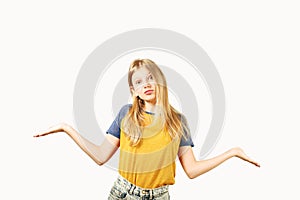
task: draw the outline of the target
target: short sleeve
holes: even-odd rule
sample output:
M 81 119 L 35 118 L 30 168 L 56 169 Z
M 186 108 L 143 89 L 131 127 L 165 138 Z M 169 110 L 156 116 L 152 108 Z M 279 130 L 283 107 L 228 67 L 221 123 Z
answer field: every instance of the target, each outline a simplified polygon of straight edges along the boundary
M 179 144 L 180 148 L 182 146 L 189 146 L 194 147 L 194 144 L 192 140 L 190 130 L 186 119 L 184 115 L 181 115 L 181 120 L 184 126 L 183 125 L 184 132 L 184 136 L 181 137 L 180 146 Z
M 124 117 L 127 113 L 131 107 L 131 104 L 126 104 L 128 105 L 124 105 L 120 110 L 118 114 L 107 131 L 105 132 L 108 134 L 110 134 L 120 139 L 121 126 L 121 122 Z

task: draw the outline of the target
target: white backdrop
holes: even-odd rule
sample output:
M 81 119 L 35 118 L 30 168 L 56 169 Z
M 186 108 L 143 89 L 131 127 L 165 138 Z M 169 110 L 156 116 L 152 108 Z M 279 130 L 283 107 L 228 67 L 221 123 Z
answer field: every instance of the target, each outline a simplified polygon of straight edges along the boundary
M 31 137 L 36 133 L 60 122 L 73 123 L 73 90 L 77 75 L 86 57 L 100 44 L 115 35 L 138 28 L 162 28 L 176 31 L 185 35 L 199 44 L 207 53 L 215 64 L 224 84 L 226 97 L 226 119 L 221 138 L 209 158 L 221 153 L 234 146 L 241 146 L 247 154 L 261 163 L 262 167 L 258 168 L 234 158 L 227 161 L 215 169 L 193 180 L 187 178 L 178 161 L 177 168 L 176 184 L 170 187 L 171 198 L 175 200 L 187 199 L 299 199 L 300 195 L 296 184 L 300 178 L 298 156 L 300 150 L 298 142 L 300 112 L 299 77 L 299 66 L 300 38 L 299 22 L 300 16 L 297 1 L 211 1 L 207 2 L 195 1 L 146 1 L 131 0 L 129 1 L 84 1 L 53 1 L 46 3 L 38 1 L 12 1 L 0 3 L 0 19 L 1 25 L 0 38 L 1 138 L 0 143 L 1 161 L 0 182 L 1 186 L 0 199 L 88 199 L 92 200 L 105 199 L 118 173 L 104 166 L 99 167 L 66 135 L 58 134 L 38 139 Z

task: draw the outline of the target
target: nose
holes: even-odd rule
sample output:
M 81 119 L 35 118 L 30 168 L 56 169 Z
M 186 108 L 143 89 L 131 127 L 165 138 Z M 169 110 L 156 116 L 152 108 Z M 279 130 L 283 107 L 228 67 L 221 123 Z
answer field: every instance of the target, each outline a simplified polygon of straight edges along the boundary
M 145 88 L 151 87 L 151 83 L 150 85 L 149 81 L 146 81 L 144 85 L 144 89 Z

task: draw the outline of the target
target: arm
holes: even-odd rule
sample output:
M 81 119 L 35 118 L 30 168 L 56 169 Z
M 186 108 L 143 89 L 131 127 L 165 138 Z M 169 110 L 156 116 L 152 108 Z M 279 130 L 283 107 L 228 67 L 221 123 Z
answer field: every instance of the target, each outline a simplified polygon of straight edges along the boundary
M 99 165 L 102 165 L 110 159 L 119 147 L 119 139 L 109 134 L 106 135 L 106 139 L 102 142 L 102 144 L 98 146 L 81 136 L 75 129 L 68 125 L 64 123 L 62 123 L 51 127 L 47 130 L 36 135 L 33 136 L 35 137 L 46 136 L 46 135 L 55 133 L 60 132 L 64 132 L 73 139 L 74 142 L 90 157 Z
M 205 160 L 197 161 L 196 160 L 191 147 L 189 146 L 182 146 L 184 147 L 180 147 L 178 155 L 182 166 L 188 177 L 192 179 L 197 177 L 209 171 L 218 166 L 225 161 L 233 157 L 237 157 L 250 163 L 256 165 L 254 166 L 260 167 L 260 165 L 256 162 L 251 159 L 245 154 L 241 148 L 236 147 L 229 150 L 213 158 Z

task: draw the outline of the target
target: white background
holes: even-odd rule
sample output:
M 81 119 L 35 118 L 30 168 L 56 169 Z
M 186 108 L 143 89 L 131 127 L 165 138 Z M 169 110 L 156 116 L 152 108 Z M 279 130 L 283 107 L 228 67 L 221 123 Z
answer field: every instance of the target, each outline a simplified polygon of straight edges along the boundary
M 59 122 L 73 123 L 73 90 L 77 75 L 86 57 L 100 44 L 115 35 L 138 28 L 165 28 L 184 34 L 199 44 L 208 54 L 215 64 L 224 84 L 226 96 L 226 119 L 221 138 L 216 147 L 209 157 L 217 155 L 234 146 L 241 146 L 252 157 L 261 163 L 262 167 L 257 168 L 236 158 L 230 159 L 215 169 L 193 180 L 188 179 L 178 162 L 177 169 L 176 184 L 170 188 L 171 199 L 299 199 L 298 185 L 299 177 L 299 125 L 300 102 L 299 87 L 299 54 L 300 39 L 299 22 L 300 16 L 297 1 L 211 1 L 204 3 L 200 1 L 146 1 L 131 0 L 127 1 L 53 1 L 46 3 L 39 1 L 9 1 L 0 3 L 0 44 L 1 138 L 0 143 L 1 161 L 0 182 L 1 186 L 0 199 L 88 199 L 92 200 L 105 199 L 118 173 L 104 166 L 99 168 L 67 135 L 59 134 L 37 139 L 31 136 Z

